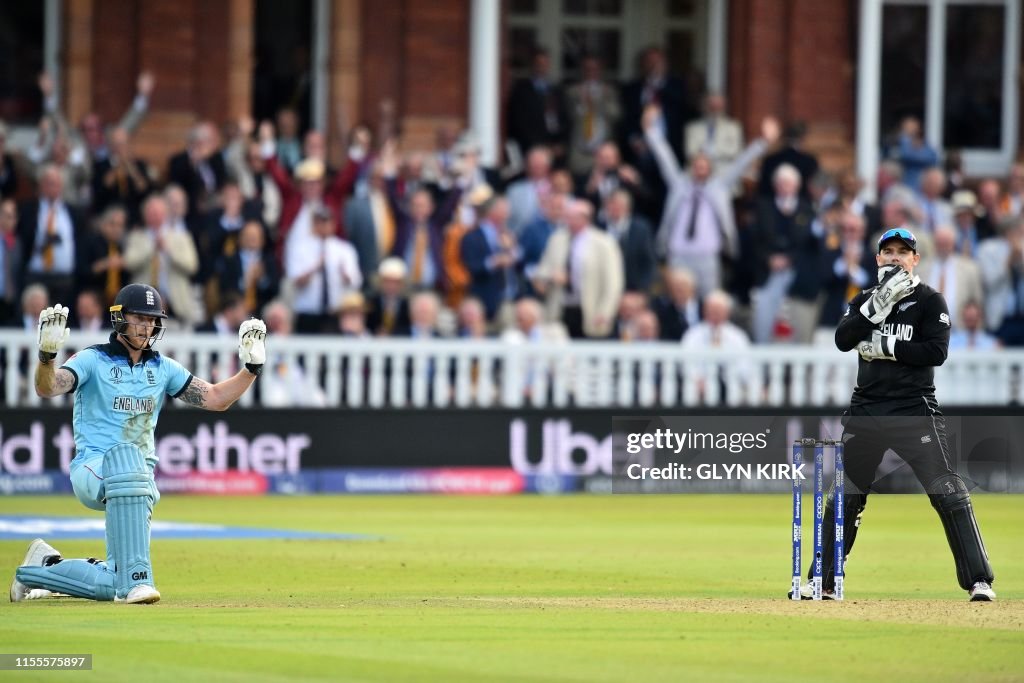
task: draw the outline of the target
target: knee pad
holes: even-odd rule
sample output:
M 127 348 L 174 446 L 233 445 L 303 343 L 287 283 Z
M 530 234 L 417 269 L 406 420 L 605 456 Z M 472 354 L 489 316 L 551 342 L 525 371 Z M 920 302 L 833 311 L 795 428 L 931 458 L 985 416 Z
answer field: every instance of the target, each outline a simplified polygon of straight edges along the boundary
M 95 560 L 74 559 L 60 561 L 44 567 L 32 566 L 18 568 L 16 574 L 17 580 L 33 588 L 41 588 L 82 598 L 100 601 L 110 601 L 115 598 L 114 575 L 108 568 L 106 564 Z
M 103 462 L 104 494 L 107 499 L 122 497 L 148 497 L 152 505 L 155 500 L 153 482 L 153 477 L 140 450 L 133 444 L 117 444 L 105 454 Z
M 959 585 L 966 591 L 977 581 L 993 582 L 994 576 L 973 510 L 968 490 L 962 479 L 957 474 L 948 474 L 938 478 L 929 485 L 928 490 L 929 499 L 937 512 L 943 525 L 947 540 L 954 557 Z

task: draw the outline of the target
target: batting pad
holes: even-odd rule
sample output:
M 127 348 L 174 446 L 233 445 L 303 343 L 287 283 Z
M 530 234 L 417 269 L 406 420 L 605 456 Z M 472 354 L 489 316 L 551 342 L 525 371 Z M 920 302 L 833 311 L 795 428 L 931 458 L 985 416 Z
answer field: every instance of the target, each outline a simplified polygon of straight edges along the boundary
M 105 563 L 79 559 L 59 561 L 52 565 L 43 567 L 33 566 L 19 567 L 16 571 L 16 579 L 30 588 L 40 588 L 77 597 L 100 601 L 113 601 L 115 576 Z
M 144 584 L 153 585 L 153 580 L 149 546 L 151 513 L 153 504 L 152 489 L 152 476 L 139 449 L 131 444 L 119 444 L 105 454 L 103 467 L 106 503 L 106 522 L 108 549 L 108 560 L 113 560 L 115 569 L 117 597 L 124 598 L 135 585 Z

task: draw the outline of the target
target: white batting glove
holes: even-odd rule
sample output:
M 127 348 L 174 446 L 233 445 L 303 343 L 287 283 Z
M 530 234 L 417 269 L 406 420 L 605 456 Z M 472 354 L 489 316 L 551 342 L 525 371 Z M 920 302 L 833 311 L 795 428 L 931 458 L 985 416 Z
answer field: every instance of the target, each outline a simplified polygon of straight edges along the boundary
M 912 276 L 900 266 L 888 265 L 880 268 L 878 274 L 879 284 L 874 290 L 871 297 L 861 305 L 860 312 L 874 324 L 880 324 L 887 318 L 896 303 L 912 293 L 920 281 L 918 277 Z
M 266 359 L 265 339 L 267 332 L 265 323 L 258 319 L 251 319 L 242 323 L 239 329 L 239 345 L 238 350 L 240 359 L 250 373 L 257 376 L 261 373 Z
M 858 352 L 863 359 L 869 362 L 878 359 L 889 360 L 896 361 L 894 348 L 896 337 L 892 335 L 885 335 L 879 330 L 873 330 L 871 339 L 860 342 L 857 347 Z
M 69 309 L 57 303 L 55 306 L 46 308 L 40 312 L 38 327 L 38 341 L 39 357 L 41 361 L 46 362 L 53 360 L 69 338 L 70 331 L 67 327 Z

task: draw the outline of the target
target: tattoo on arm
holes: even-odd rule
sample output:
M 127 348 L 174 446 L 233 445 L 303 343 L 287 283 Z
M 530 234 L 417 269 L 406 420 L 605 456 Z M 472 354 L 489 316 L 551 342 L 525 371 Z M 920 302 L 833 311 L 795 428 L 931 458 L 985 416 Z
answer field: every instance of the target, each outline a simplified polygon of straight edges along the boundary
M 75 384 L 75 377 L 71 371 L 61 368 L 55 368 L 53 363 L 38 363 L 35 378 L 35 384 L 38 395 L 45 398 L 51 398 L 70 392 Z
M 210 387 L 208 383 L 198 378 L 193 378 L 188 387 L 178 398 L 188 404 L 200 407 L 206 407 L 207 403 L 207 398 Z
M 59 394 L 64 394 L 70 391 L 74 385 L 75 381 L 74 375 L 67 369 L 60 368 L 56 370 L 55 376 L 54 387 L 55 391 Z

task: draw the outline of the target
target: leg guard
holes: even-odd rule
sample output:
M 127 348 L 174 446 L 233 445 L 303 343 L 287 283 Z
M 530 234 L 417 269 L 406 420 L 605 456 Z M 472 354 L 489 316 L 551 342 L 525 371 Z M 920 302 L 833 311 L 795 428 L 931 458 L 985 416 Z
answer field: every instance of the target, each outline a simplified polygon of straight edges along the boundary
M 928 488 L 930 501 L 937 512 L 943 525 L 949 545 L 955 560 L 957 576 L 960 587 L 969 591 L 975 582 L 982 581 L 992 584 L 994 576 L 973 511 L 969 493 L 962 479 L 957 474 L 948 474 L 938 478 Z
M 827 498 L 824 512 L 822 585 L 824 591 L 833 591 L 835 586 L 835 560 L 833 550 L 835 539 L 835 502 L 833 489 Z M 867 496 L 863 494 L 846 494 L 845 498 L 843 536 L 844 557 L 848 557 L 854 544 L 861 519 L 861 515 L 866 506 Z M 813 560 L 808 572 L 808 580 L 812 580 L 813 570 Z
M 139 449 L 131 444 L 119 444 L 105 454 L 103 466 L 106 502 L 106 525 L 108 548 L 108 559 L 113 559 L 116 578 L 117 597 L 124 598 L 132 587 L 141 584 L 153 585 L 149 543 L 151 514 L 154 501 L 153 496 L 152 476 Z
M 39 588 L 83 598 L 100 601 L 109 601 L 114 599 L 114 573 L 108 569 L 105 563 L 95 560 L 74 559 L 62 560 L 47 566 L 26 566 L 18 568 L 16 574 L 17 580 L 32 588 Z

